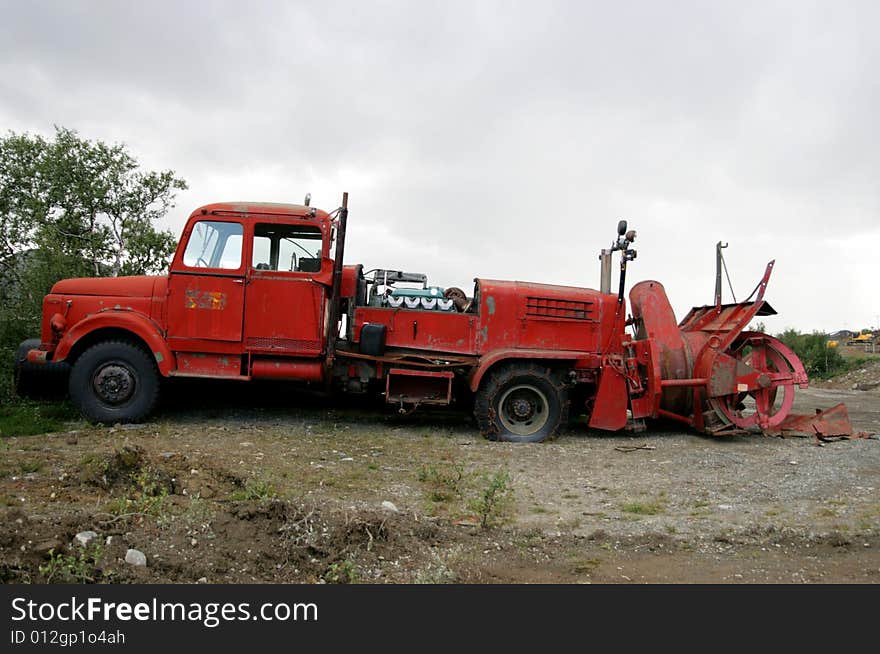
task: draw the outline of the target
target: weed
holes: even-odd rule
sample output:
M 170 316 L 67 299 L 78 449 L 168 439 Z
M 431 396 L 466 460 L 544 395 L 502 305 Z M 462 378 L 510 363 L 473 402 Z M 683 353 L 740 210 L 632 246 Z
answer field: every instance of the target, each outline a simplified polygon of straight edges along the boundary
M 98 543 L 93 546 L 85 548 L 80 548 L 70 554 L 57 553 L 50 551 L 50 559 L 46 564 L 39 566 L 39 572 L 46 577 L 46 583 L 92 583 L 96 582 L 95 569 L 103 554 L 103 546 Z
M 354 561 L 347 559 L 343 561 L 332 563 L 324 574 L 322 579 L 329 584 L 348 584 L 357 583 L 358 576 Z
M 600 559 L 594 558 L 575 562 L 573 569 L 574 573 L 579 574 L 587 574 L 591 573 L 600 565 L 601 561 Z
M 446 462 L 439 464 L 426 464 L 421 466 L 417 475 L 418 480 L 427 486 L 427 496 L 431 502 L 439 503 L 448 502 L 461 495 L 465 474 L 463 465 L 451 462 Z
M 432 552 L 434 560 L 425 567 L 419 570 L 415 576 L 414 583 L 419 584 L 444 584 L 455 583 L 459 577 L 436 552 Z
M 479 516 L 481 528 L 487 529 L 497 521 L 511 499 L 512 490 L 509 486 L 510 478 L 509 470 L 501 469 L 490 476 L 484 475 L 485 484 L 478 496 L 469 502 L 469 507 Z
M 277 498 L 278 494 L 277 490 L 271 482 L 265 480 L 249 479 L 243 487 L 233 492 L 230 496 L 231 499 L 237 501 L 244 501 L 255 500 L 260 501 Z
M 42 468 L 42 464 L 37 461 L 24 461 L 19 464 L 20 471 L 24 474 L 36 473 Z
M 132 475 L 131 479 L 134 489 L 132 496 L 119 497 L 113 500 L 106 506 L 107 512 L 118 516 L 128 514 L 143 514 L 161 518 L 164 514 L 166 499 L 170 492 L 170 482 L 164 473 L 150 468 L 142 468 Z

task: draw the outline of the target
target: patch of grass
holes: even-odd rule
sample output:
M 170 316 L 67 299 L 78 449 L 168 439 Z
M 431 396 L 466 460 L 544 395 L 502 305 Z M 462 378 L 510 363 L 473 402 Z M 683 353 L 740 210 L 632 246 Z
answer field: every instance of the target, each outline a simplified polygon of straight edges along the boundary
M 593 558 L 574 562 L 573 572 L 577 574 L 587 574 L 591 573 L 601 564 L 601 560 L 597 558 Z
M 255 500 L 260 501 L 278 498 L 278 492 L 274 485 L 269 481 L 256 479 L 251 479 L 247 481 L 243 487 L 231 493 L 230 499 L 237 501 L 248 501 Z
M 547 509 L 541 506 L 534 506 L 530 507 L 529 512 L 535 514 L 544 514 L 549 513 Z
M 628 503 L 621 506 L 622 512 L 638 515 L 656 515 L 664 512 L 665 506 L 660 502 L 646 502 L 644 503 L 638 502 Z
M 41 403 L 25 401 L 19 401 L 0 407 L 0 437 L 25 436 L 55 432 L 63 430 L 68 422 L 77 418 L 79 413 L 67 402 L 51 402 Z
M 24 461 L 19 464 L 19 470 L 24 474 L 28 474 L 38 472 L 42 467 L 42 463 L 38 461 Z
M 567 520 L 563 520 L 558 523 L 558 527 L 562 530 L 572 531 L 578 529 L 582 526 L 582 520 L 578 517 L 574 517 Z
M 420 467 L 417 476 L 418 481 L 426 485 L 426 495 L 431 502 L 438 503 L 448 502 L 461 496 L 463 483 L 465 478 L 464 466 L 460 463 L 450 462 L 443 462 L 436 464 L 425 464 Z
M 830 517 L 834 518 L 838 517 L 838 513 L 832 509 L 825 507 L 816 510 L 816 515 L 819 517 Z

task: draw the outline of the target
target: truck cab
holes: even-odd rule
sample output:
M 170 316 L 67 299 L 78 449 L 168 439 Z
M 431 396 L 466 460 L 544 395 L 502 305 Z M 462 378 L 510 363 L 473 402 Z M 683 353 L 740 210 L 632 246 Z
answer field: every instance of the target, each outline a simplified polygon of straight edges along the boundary
M 334 262 L 329 256 L 334 229 L 328 213 L 306 205 L 231 202 L 206 205 L 190 214 L 167 275 L 112 278 L 88 278 L 61 280 L 44 299 L 42 332 L 39 345 L 25 352 L 17 377 L 40 366 L 70 365 L 69 393 L 87 418 L 106 423 L 141 420 L 152 410 L 158 398 L 160 377 L 203 377 L 237 379 L 286 376 L 311 381 L 322 379 L 327 338 L 328 309 Z

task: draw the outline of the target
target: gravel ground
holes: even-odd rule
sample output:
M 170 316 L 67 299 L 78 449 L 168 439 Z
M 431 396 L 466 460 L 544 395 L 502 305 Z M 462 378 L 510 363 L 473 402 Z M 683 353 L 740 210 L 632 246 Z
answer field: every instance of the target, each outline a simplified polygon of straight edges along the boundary
M 197 408 L 181 400 L 169 404 L 151 424 L 100 429 L 77 423 L 67 433 L 6 439 L 0 487 L 4 515 L 0 521 L 0 576 L 8 581 L 64 581 L 63 571 L 49 578 L 47 544 L 68 556 L 82 556 L 72 539 L 77 532 L 93 529 L 107 546 L 88 567 L 88 580 L 120 582 L 274 582 L 368 581 L 373 582 L 877 582 L 880 578 L 880 440 L 837 441 L 818 447 L 813 439 L 742 436 L 715 439 L 681 431 L 656 429 L 637 435 L 572 430 L 551 443 L 522 446 L 482 440 L 463 413 L 416 414 L 407 418 L 350 408 L 330 408 L 307 401 L 296 407 L 234 392 L 203 398 Z M 795 408 L 804 413 L 845 401 L 857 430 L 880 432 L 880 392 L 826 389 L 800 390 Z M 130 547 L 145 552 L 149 565 L 136 569 L 123 561 Z

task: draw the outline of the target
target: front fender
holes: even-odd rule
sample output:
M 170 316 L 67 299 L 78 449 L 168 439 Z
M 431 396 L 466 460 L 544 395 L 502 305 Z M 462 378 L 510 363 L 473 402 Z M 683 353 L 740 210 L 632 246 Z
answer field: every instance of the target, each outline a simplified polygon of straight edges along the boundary
M 139 312 L 122 309 L 107 309 L 88 316 L 70 328 L 58 344 L 53 357 L 53 361 L 64 361 L 78 341 L 97 330 L 110 328 L 128 331 L 138 337 L 146 344 L 156 361 L 160 373 L 165 377 L 176 368 L 175 358 L 162 334 L 161 330 L 157 324 Z

